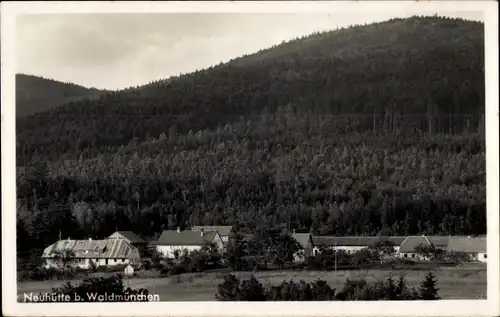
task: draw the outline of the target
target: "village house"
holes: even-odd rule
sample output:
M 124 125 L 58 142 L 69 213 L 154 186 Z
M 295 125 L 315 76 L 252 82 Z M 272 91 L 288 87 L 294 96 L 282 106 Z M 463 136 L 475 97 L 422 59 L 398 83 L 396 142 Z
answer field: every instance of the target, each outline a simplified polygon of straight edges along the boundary
M 484 237 L 468 237 L 460 236 L 462 237 L 451 236 L 447 248 L 447 253 L 451 254 L 455 253 L 459 253 L 468 255 L 470 261 L 483 262 L 487 262 L 487 239 Z
M 46 248 L 41 256 L 45 261 L 45 267 L 61 267 L 62 263 L 58 258 L 60 254 L 69 251 L 75 255 L 69 260 L 69 265 L 73 267 L 79 267 L 83 269 L 87 269 L 91 267 L 91 262 L 98 266 L 110 266 L 122 264 L 136 264 L 140 262 L 140 255 L 138 250 L 123 239 L 87 240 L 73 240 L 69 238 L 66 240 L 60 240 Z
M 228 245 L 231 238 L 232 233 L 234 233 L 234 227 L 232 226 L 193 226 L 191 231 L 195 231 L 199 232 L 204 229 L 204 232 L 210 232 L 217 231 L 219 234 L 223 242 L 224 246 L 222 250 L 224 251 L 226 250 Z
M 398 255 L 401 243 L 407 238 L 403 236 L 312 236 L 311 241 L 313 246 L 312 250 L 312 254 L 316 255 L 324 248 L 335 250 L 341 250 L 349 254 L 351 254 L 361 250 L 373 247 L 380 242 L 387 242 L 392 245 L 394 251 L 394 255 Z
M 215 243 L 219 250 L 223 250 L 224 244 L 220 234 L 216 231 L 211 231 L 207 232 L 203 229 L 196 231 L 191 230 L 181 231 L 179 227 L 177 230 L 164 230 L 155 244 L 156 246 L 156 250 L 166 258 L 176 258 L 176 252 L 183 252 L 183 250 L 187 250 L 189 252 L 196 250 L 200 250 L 204 245 L 211 243 Z
M 432 257 L 430 255 L 422 254 L 418 252 L 418 246 L 430 247 L 437 253 L 446 252 L 450 238 L 450 236 L 430 236 L 423 235 L 419 236 L 409 236 L 405 238 L 401 245 L 399 249 L 399 257 L 404 258 L 415 260 L 428 260 Z
M 147 247 L 148 243 L 143 239 L 133 232 L 131 231 L 116 231 L 106 239 L 122 239 L 124 240 L 131 245 L 137 248 L 138 249 L 141 256 L 144 256 L 147 249 Z
M 312 235 L 309 233 L 297 233 L 296 234 L 295 229 L 292 234 L 292 237 L 298 242 L 302 249 L 294 254 L 294 261 L 297 262 L 304 262 L 307 258 L 308 257 L 312 255 L 313 249 Z

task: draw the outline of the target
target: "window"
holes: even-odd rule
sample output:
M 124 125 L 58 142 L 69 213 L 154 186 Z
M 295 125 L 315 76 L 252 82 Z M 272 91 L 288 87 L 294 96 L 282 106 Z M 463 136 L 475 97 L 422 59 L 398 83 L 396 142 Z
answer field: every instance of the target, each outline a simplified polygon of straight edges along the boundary
M 114 259 L 115 264 L 117 261 L 117 259 Z
M 411 257 L 414 258 L 415 256 L 415 254 L 412 254 Z
M 487 254 L 484 254 L 483 257 L 485 259 L 487 259 Z
M 105 259 L 105 264 L 108 265 L 108 259 Z
M 405 253 L 404 256 L 404 258 L 407 258 L 408 256 L 409 255 Z
M 125 262 L 125 258 L 122 258 L 122 262 Z

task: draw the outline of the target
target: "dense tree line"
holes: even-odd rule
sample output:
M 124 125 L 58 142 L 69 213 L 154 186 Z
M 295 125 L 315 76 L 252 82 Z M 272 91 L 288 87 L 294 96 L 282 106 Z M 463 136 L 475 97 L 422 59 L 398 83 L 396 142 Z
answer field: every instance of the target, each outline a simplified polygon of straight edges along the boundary
M 338 292 L 327 284 L 326 281 L 320 280 L 311 283 L 307 283 L 302 280 L 298 282 L 292 280 L 288 281 L 283 281 L 280 285 L 274 286 L 265 286 L 253 276 L 247 280 L 241 280 L 231 274 L 226 275 L 223 281 L 218 286 L 215 298 L 220 301 L 327 301 L 336 300 L 341 301 L 372 300 L 436 300 L 440 299 L 438 293 L 437 282 L 432 272 L 429 272 L 418 289 L 409 286 L 402 274 L 396 282 L 391 275 L 384 281 L 367 282 L 365 279 L 355 280 L 347 279 L 342 289 Z
M 455 133 L 467 129 L 481 131 L 481 117 L 484 113 L 484 36 L 482 23 L 439 17 L 415 17 L 408 19 L 394 19 L 386 22 L 314 34 L 247 56 L 214 67 L 136 88 L 104 93 L 98 98 L 72 102 L 60 107 L 35 114 L 17 121 L 18 137 L 17 162 L 21 164 L 46 158 L 74 158 L 83 153 L 86 158 L 95 156 L 109 148 L 125 145 L 135 138 L 141 141 L 175 130 L 180 134 L 223 126 L 241 118 L 252 119 L 266 108 L 273 114 L 282 105 L 294 104 L 299 110 L 322 114 L 335 114 L 341 120 L 345 114 L 353 115 L 358 127 L 374 130 L 420 129 L 429 133 Z
M 204 130 L 184 135 L 161 136 L 157 139 L 140 143 L 132 143 L 115 152 L 100 155 L 92 159 L 64 160 L 34 164 L 18 168 L 18 239 L 20 246 L 42 247 L 52 243 L 63 230 L 63 236 L 103 238 L 116 230 L 130 230 L 146 236 L 153 236 L 163 229 L 188 228 L 193 225 L 209 225 L 240 224 L 241 231 L 252 231 L 262 225 L 310 231 L 316 234 L 353 235 L 482 234 L 486 233 L 485 145 L 479 134 L 437 135 L 406 133 L 341 132 L 342 125 L 330 123 L 331 117 L 301 114 L 286 110 L 275 116 L 262 115 L 257 121 L 240 121 L 216 130 Z

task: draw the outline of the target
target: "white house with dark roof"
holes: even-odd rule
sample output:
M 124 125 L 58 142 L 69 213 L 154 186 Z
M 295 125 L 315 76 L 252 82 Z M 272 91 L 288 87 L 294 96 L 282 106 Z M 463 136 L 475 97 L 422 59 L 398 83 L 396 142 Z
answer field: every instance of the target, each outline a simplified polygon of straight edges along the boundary
M 232 231 L 233 233 L 234 227 L 232 226 L 193 226 L 191 231 L 195 231 L 199 232 L 202 230 L 205 232 L 209 232 L 216 231 L 218 232 L 224 244 L 224 249 L 226 248 L 229 242 Z
M 219 250 L 223 250 L 224 244 L 222 239 L 218 231 L 211 231 L 207 232 L 203 229 L 199 231 L 188 230 L 182 231 L 178 228 L 177 230 L 164 230 L 156 242 L 156 250 L 167 258 L 175 258 L 175 251 L 182 252 L 186 250 L 189 252 L 200 249 L 205 245 L 209 243 L 215 243 L 218 247 Z
M 92 262 L 97 266 L 110 266 L 122 264 L 136 264 L 140 262 L 140 255 L 138 249 L 121 239 L 116 239 L 94 240 L 90 239 L 86 240 L 73 240 L 68 238 L 67 240 L 60 240 L 46 248 L 41 256 L 45 261 L 45 268 L 58 267 L 60 264 L 57 258 L 58 254 L 67 250 L 74 253 L 74 258 L 71 265 L 75 267 L 85 268 L 89 268 Z
M 446 251 L 449 253 L 457 253 L 468 254 L 470 261 L 487 262 L 487 241 L 486 237 L 467 237 L 461 236 L 459 237 L 455 236 L 451 236 Z
M 448 247 L 451 236 L 431 236 L 422 235 L 418 236 L 409 236 L 405 238 L 401 245 L 399 249 L 399 257 L 404 258 L 415 260 L 430 260 L 429 256 L 424 255 L 417 252 L 417 248 L 419 245 L 431 247 L 438 252 L 446 252 Z

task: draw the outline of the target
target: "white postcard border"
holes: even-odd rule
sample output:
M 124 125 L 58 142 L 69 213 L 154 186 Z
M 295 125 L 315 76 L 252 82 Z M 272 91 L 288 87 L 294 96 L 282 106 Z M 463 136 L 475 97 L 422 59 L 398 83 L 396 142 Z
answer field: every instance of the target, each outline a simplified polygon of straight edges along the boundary
M 499 178 L 498 69 L 498 5 L 496 1 L 433 1 L 420 2 L 371 1 L 331 2 L 325 1 L 225 2 L 73 2 L 1 2 L 1 29 L 2 53 L 1 58 L 2 122 L 2 294 L 3 315 L 14 316 L 241 316 L 441 316 L 493 316 L 500 314 L 499 287 Z M 488 271 L 487 300 L 445 300 L 434 302 L 400 302 L 390 301 L 368 302 L 270 302 L 258 303 L 236 302 L 181 302 L 70 304 L 35 304 L 17 303 L 15 233 L 16 214 L 15 187 L 15 118 L 14 114 L 15 100 L 15 15 L 22 13 L 124 13 L 177 12 L 299 12 L 354 11 L 361 12 L 414 12 L 419 15 L 435 12 L 482 11 L 485 17 L 486 130 L 487 188 Z

